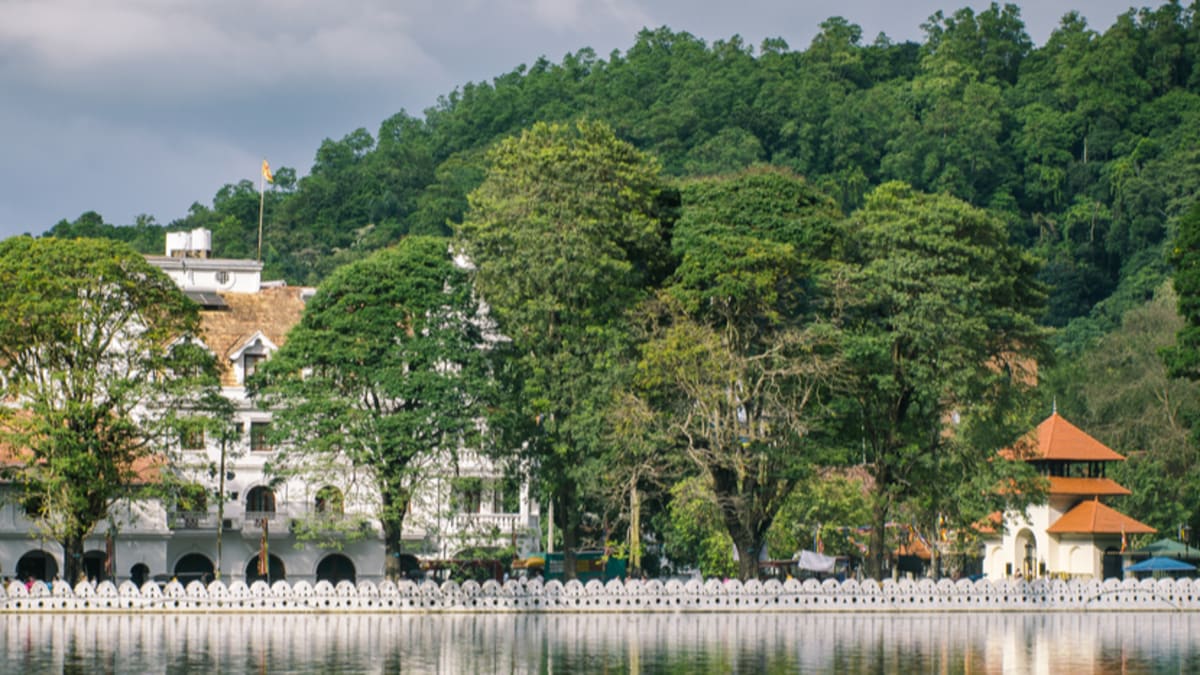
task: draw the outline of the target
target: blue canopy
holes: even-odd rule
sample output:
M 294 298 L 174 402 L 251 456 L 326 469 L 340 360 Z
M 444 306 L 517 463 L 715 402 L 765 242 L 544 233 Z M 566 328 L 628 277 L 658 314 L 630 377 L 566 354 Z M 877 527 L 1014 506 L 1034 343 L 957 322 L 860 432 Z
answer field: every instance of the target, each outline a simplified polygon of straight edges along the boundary
M 1194 565 L 1173 558 L 1161 557 L 1151 557 L 1147 559 L 1126 567 L 1125 571 L 1136 572 L 1175 571 L 1189 571 L 1197 569 Z

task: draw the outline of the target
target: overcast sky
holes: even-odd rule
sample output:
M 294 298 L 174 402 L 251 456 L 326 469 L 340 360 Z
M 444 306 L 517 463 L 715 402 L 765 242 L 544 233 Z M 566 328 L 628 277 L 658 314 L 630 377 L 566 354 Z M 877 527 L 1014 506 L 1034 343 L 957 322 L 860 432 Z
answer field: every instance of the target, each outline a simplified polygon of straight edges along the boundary
M 822 20 L 837 15 L 861 26 L 866 43 L 882 31 L 896 41 L 923 39 L 920 24 L 937 9 L 985 8 L 988 3 L 863 0 L 425 0 L 0 0 L 0 237 L 26 232 L 40 233 L 62 219 L 72 220 L 91 209 L 113 224 L 131 224 L 138 214 L 150 214 L 163 224 L 184 216 L 193 201 L 208 205 L 222 184 L 257 178 L 261 157 L 306 175 L 322 138 L 339 138 L 362 126 L 374 135 L 381 121 L 402 109 L 418 116 L 441 96 L 469 81 L 486 80 L 543 56 L 557 63 L 566 53 L 590 46 L 601 56 L 630 47 L 641 27 L 668 26 L 711 42 L 738 34 L 754 46 L 767 37 L 782 37 L 794 49 L 806 48 Z M 1103 31 L 1132 4 L 1126 0 L 1043 0 L 1023 4 L 1022 16 L 1035 43 L 1042 44 L 1065 12 L 1078 7 L 1092 28 Z

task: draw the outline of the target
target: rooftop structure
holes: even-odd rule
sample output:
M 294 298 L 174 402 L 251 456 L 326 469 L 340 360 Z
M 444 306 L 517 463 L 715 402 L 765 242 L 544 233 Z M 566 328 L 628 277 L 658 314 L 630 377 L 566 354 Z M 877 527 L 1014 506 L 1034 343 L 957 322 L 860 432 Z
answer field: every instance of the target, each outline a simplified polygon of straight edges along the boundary
M 984 570 L 990 579 L 1001 579 L 1018 575 L 1027 578 L 1055 575 L 1100 578 L 1121 577 L 1121 555 L 1128 546 L 1128 536 L 1153 533 L 1155 529 L 1121 513 L 1105 503 L 1106 499 L 1132 494 L 1129 490 L 1106 476 L 1107 465 L 1126 459 L 1055 412 L 1002 455 L 1031 462 L 1049 482 L 1046 503 L 1029 506 L 1026 515 L 1011 513 L 1003 515 L 1003 527 L 985 534 L 983 546 Z

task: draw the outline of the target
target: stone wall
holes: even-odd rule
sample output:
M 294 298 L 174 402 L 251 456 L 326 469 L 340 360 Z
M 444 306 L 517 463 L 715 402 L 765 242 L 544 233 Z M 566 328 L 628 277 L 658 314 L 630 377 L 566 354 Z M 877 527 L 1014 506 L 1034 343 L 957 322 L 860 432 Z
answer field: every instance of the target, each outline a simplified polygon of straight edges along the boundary
M 662 581 L 558 582 L 453 582 L 349 583 L 309 582 L 242 583 L 168 583 L 164 588 L 150 582 L 139 589 L 133 583 L 81 583 L 73 589 L 61 583 L 50 588 L 38 581 L 29 589 L 17 581 L 0 590 L 0 610 L 10 612 L 104 611 L 220 612 L 233 611 L 286 612 L 366 611 L 373 612 L 882 612 L 913 611 L 958 612 L 1119 610 L 1128 611 L 1200 611 L 1200 581 L 1167 579 L 1086 581 L 899 581 L 795 581 L 742 582 L 713 580 Z

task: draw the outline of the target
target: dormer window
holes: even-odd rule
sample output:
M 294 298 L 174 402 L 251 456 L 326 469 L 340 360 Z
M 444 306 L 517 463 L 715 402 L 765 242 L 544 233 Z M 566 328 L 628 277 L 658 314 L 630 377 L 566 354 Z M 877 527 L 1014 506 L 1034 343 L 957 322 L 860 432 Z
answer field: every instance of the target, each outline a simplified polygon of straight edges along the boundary
M 255 374 L 258 364 L 266 358 L 266 354 L 252 353 L 247 353 L 243 355 L 243 370 L 245 378 L 248 378 Z
M 239 347 L 231 351 L 228 356 L 232 363 L 239 383 L 244 385 L 249 377 L 256 373 L 262 360 L 266 358 L 277 349 L 276 345 L 260 332 L 256 333 L 240 343 Z

